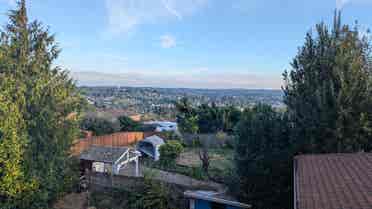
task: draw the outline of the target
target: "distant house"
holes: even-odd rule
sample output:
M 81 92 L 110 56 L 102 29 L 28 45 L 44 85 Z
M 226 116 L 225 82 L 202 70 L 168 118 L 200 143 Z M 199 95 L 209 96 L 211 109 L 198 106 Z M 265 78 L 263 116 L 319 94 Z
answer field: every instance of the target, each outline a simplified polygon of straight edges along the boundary
M 152 158 L 156 161 L 160 159 L 159 147 L 165 143 L 163 139 L 158 136 L 154 135 L 149 137 L 148 137 L 143 140 L 138 142 L 137 146 L 137 150 L 142 153 Z
M 177 131 L 178 129 L 178 124 L 176 122 L 164 121 L 150 121 L 148 122 L 144 122 L 145 125 L 155 125 L 156 127 L 155 131 L 157 132 L 172 131 Z
M 242 209 L 251 208 L 251 205 L 246 204 L 238 202 L 234 198 L 230 197 L 223 193 L 223 194 L 217 192 L 211 191 L 187 191 L 183 194 L 188 200 L 189 198 L 189 203 L 190 209 Z
M 139 173 L 138 160 L 140 153 L 125 147 L 118 147 L 96 146 L 91 146 L 90 148 L 82 152 L 79 158 L 80 160 L 81 169 L 84 171 L 87 169 L 93 172 L 106 173 L 119 174 L 120 170 L 125 167 L 126 164 L 133 162 L 136 164 L 135 168 L 136 177 Z
M 372 153 L 356 153 L 354 154 L 332 154 L 304 155 L 296 156 L 294 160 L 294 209 L 372 209 Z

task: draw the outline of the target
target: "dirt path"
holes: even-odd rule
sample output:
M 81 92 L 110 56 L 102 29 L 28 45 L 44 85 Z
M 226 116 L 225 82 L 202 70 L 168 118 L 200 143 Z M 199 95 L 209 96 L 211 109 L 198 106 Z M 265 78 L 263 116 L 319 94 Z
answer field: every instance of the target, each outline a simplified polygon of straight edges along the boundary
M 208 189 L 215 190 L 219 192 L 225 192 L 227 189 L 224 185 L 209 181 L 203 181 L 197 180 L 188 176 L 183 175 L 175 173 L 168 172 L 156 169 L 144 168 L 150 170 L 154 172 L 154 179 L 162 181 L 168 183 L 181 185 L 187 187 L 192 187 L 200 189 Z
M 187 187 L 202 188 L 207 188 L 219 191 L 225 191 L 226 187 L 224 185 L 209 181 L 202 181 L 192 178 L 188 176 L 175 173 L 152 168 L 144 167 L 146 166 L 140 165 L 139 170 L 140 176 L 143 176 L 144 172 L 148 171 L 153 174 L 153 178 L 157 180 L 172 184 L 176 184 Z M 129 164 L 126 168 L 121 171 L 120 170 L 120 175 L 127 176 L 135 176 L 135 168 L 133 164 Z

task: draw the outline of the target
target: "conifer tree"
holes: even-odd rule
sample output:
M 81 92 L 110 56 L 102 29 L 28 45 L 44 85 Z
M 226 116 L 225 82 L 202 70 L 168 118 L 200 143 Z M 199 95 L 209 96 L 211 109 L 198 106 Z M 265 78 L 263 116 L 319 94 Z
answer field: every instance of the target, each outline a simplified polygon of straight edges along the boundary
M 3 101 L 1 120 L 8 118 L 12 119 L 9 124 L 0 124 L 0 132 L 4 133 L 2 139 L 4 146 L 0 146 L 2 159 L 0 169 L 15 160 L 15 165 L 19 166 L 19 178 L 14 178 L 14 186 L 19 184 L 27 187 L 28 183 L 22 183 L 23 177 L 30 180 L 30 190 L 10 187 L 10 191 L 16 191 L 23 199 L 16 208 L 47 208 L 50 203 L 57 198 L 59 194 L 66 190 L 66 183 L 71 177 L 68 171 L 70 148 L 73 139 L 77 137 L 78 131 L 78 125 L 77 120 L 79 116 L 81 98 L 73 82 L 69 77 L 66 71 L 54 66 L 53 62 L 57 57 L 60 51 L 52 34 L 37 21 L 29 22 L 27 16 L 25 0 L 18 3 L 17 9 L 9 12 L 9 22 L 1 33 L 0 52 L 0 88 L 4 93 L 13 92 L 0 97 Z M 16 158 L 8 160 L 6 153 L 7 145 L 12 140 L 16 142 L 13 148 L 20 151 L 12 153 Z M 1 204 L 13 204 L 11 193 L 0 194 L 3 200 Z M 2 170 L 3 174 L 0 178 L 9 174 L 10 170 Z M 0 181 L 0 187 L 7 185 Z M 13 104 L 8 108 L 6 104 Z
M 274 209 L 291 208 L 291 163 L 292 161 L 291 146 L 289 141 L 287 120 L 284 114 L 277 112 L 269 105 L 258 104 L 251 109 L 245 110 L 242 115 L 241 120 L 237 127 L 236 135 L 235 158 L 236 175 L 230 189 L 237 194 L 242 202 L 246 202 L 252 204 L 254 208 L 263 209 L 269 208 Z
M 372 104 L 371 97 L 371 64 L 370 44 L 366 38 L 361 38 L 357 26 L 353 28 L 341 24 L 341 14 L 336 12 L 334 18 L 334 23 L 332 31 L 323 23 L 316 25 L 316 37 L 308 32 L 304 45 L 292 62 L 292 71 L 284 73 L 285 84 L 284 89 L 284 99 L 293 127 L 292 138 L 297 147 L 297 151 L 301 153 L 314 152 L 318 153 L 331 152 L 342 152 L 367 151 L 371 149 L 372 114 L 371 109 Z
M 15 87 L 14 79 L 5 77 L 0 74 L 0 83 L 1 81 L 0 90 L 0 208 L 17 208 L 22 202 L 25 194 L 32 191 L 36 187 L 34 180 L 27 178 L 23 159 L 27 141 L 27 136 L 25 132 L 25 123 L 18 105 L 16 104 L 24 103 L 24 98 Z

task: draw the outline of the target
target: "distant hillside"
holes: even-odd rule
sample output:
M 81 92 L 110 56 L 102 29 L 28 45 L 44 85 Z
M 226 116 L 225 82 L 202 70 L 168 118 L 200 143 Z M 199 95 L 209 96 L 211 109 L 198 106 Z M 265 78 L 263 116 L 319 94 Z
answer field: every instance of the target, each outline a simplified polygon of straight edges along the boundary
M 71 77 L 77 81 L 78 86 L 121 86 L 144 87 L 182 88 L 190 88 L 188 87 L 206 89 L 237 89 L 241 88 L 246 89 L 280 89 L 282 82 L 281 74 L 275 75 L 260 75 L 245 73 L 220 73 L 216 72 L 212 73 L 203 73 L 195 74 L 191 73 L 178 74 L 174 72 L 169 72 L 163 73 L 157 72 L 145 73 L 140 71 L 138 72 L 116 73 L 106 73 L 90 71 L 83 71 L 79 72 L 71 71 Z
M 98 108 L 109 109 L 125 109 L 128 113 L 153 114 L 164 116 L 166 115 L 169 118 L 173 118 L 175 113 L 175 103 L 184 97 L 188 98 L 192 105 L 197 106 L 203 104 L 210 104 L 214 103 L 218 106 L 230 106 L 230 105 L 242 108 L 248 107 L 258 103 L 265 103 L 277 107 L 284 107 L 282 100 L 283 95 L 281 90 L 256 90 L 234 89 L 197 89 L 175 88 L 132 87 L 116 87 L 110 86 L 88 87 L 80 87 L 82 92 L 90 102 Z

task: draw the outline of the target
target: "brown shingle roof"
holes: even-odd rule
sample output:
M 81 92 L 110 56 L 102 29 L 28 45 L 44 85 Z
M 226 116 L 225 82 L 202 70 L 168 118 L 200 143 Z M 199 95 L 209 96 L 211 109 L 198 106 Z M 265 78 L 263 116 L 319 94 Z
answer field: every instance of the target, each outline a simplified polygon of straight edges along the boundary
M 295 187 L 295 208 L 300 209 L 372 209 L 372 153 L 356 153 L 354 154 L 334 154 L 312 155 L 301 155 L 295 157 L 294 175 Z

